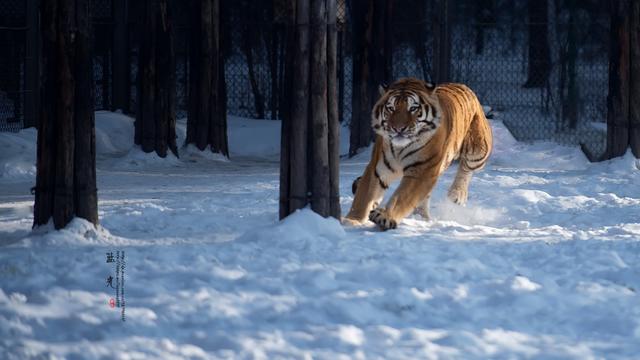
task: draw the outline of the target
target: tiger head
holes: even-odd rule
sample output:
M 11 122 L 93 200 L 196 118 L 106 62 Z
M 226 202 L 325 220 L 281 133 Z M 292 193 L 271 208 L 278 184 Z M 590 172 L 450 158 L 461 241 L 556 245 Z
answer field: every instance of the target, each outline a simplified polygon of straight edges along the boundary
M 397 146 L 403 147 L 415 141 L 419 138 L 431 137 L 440 125 L 441 113 L 438 100 L 435 94 L 435 85 L 413 78 L 405 78 L 397 81 L 388 87 L 380 87 L 380 97 L 372 110 L 372 126 L 374 131 Z

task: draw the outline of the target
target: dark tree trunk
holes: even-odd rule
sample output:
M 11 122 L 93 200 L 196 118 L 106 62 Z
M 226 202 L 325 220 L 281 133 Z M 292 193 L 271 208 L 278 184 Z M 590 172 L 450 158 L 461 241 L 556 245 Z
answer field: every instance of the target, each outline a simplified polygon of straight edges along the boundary
M 253 47 L 257 44 L 256 37 L 254 33 L 255 29 L 246 24 L 242 31 L 241 40 L 241 49 L 245 56 L 247 64 L 249 80 L 254 100 L 254 105 L 256 112 L 256 117 L 263 120 L 265 117 L 265 104 L 264 97 L 260 90 L 256 75 L 254 58 L 253 55 Z
M 630 108 L 630 129 L 629 136 L 631 150 L 636 158 L 640 158 L 640 0 L 633 0 L 630 15 L 630 79 L 630 96 L 629 100 Z
M 607 146 L 606 159 L 624 155 L 629 145 L 629 107 L 630 101 L 629 96 L 630 82 L 630 39 L 629 35 L 630 25 L 629 13 L 630 9 L 630 0 L 611 0 L 611 11 L 609 71 L 609 92 L 607 100 L 608 113 L 607 118 Z
M 284 119 L 282 128 L 280 214 L 283 217 L 309 204 L 314 211 L 323 216 L 340 217 L 338 186 L 338 139 L 336 57 L 337 43 L 335 31 L 336 9 L 335 0 L 297 0 L 294 57 L 288 64 L 293 67 L 293 93 L 290 110 Z
M 56 229 L 64 228 L 75 215 L 96 224 L 98 223 L 95 160 L 95 122 L 93 108 L 93 88 L 89 0 L 50 0 L 41 3 L 42 45 L 42 63 L 40 123 L 40 129 L 38 133 L 38 150 L 34 213 L 34 226 L 46 224 L 52 217 Z
M 337 0 L 326 0 L 327 12 L 327 71 L 327 89 L 328 122 L 329 186 L 329 214 L 339 219 L 341 214 L 339 192 L 339 170 L 340 148 L 340 129 L 339 104 L 338 57 L 337 59 L 338 47 L 337 10 Z
M 279 50 L 282 33 L 282 25 L 277 21 L 275 13 L 277 4 L 273 4 L 269 8 L 269 18 L 271 22 L 270 27 L 270 34 L 264 37 L 265 45 L 267 50 L 268 58 L 270 81 L 270 96 L 269 100 L 270 114 L 270 119 L 279 119 L 278 110 L 279 92 L 278 88 L 279 82 L 279 72 L 280 68 L 279 63 Z
M 563 103 L 563 117 L 570 129 L 574 129 L 577 127 L 578 115 L 578 105 L 579 99 L 577 77 L 577 70 L 576 66 L 578 53 L 577 52 L 577 46 L 576 11 L 576 5 L 575 0 L 569 0 L 569 24 L 567 44 L 567 53 L 565 65 L 566 67 L 566 71 L 567 87 L 565 100 Z
M 24 127 L 36 127 L 39 108 L 39 93 L 38 89 L 39 85 L 40 59 L 40 30 L 38 25 L 39 17 L 39 0 L 26 0 L 27 22 L 25 53 L 24 78 L 26 90 L 24 102 Z M 19 74 L 19 70 L 15 73 Z
M 548 38 L 548 0 L 528 0 L 528 62 L 528 75 L 527 80 L 523 86 L 527 88 L 537 88 L 546 86 L 550 76 L 551 65 L 550 48 Z
M 127 0 L 115 0 L 112 2 L 114 23 L 113 27 L 112 76 L 112 93 L 111 110 L 114 111 L 120 109 L 126 113 L 130 112 L 129 103 L 130 105 L 130 89 L 129 42 Z
M 435 0 L 437 15 L 433 25 L 434 43 L 433 47 L 434 51 L 433 70 L 433 82 L 440 83 L 450 81 L 451 38 L 451 12 L 452 0 Z
M 493 15 L 493 2 L 488 0 L 478 0 L 475 4 L 476 30 L 475 49 L 475 53 L 479 55 L 483 53 L 484 49 L 485 41 L 485 31 L 490 27 L 490 23 L 494 22 L 495 20 L 492 15 Z
M 279 68 L 278 63 L 278 53 L 280 33 L 280 27 L 276 24 L 272 24 L 272 31 L 270 35 L 269 58 L 269 64 L 271 84 L 270 99 L 270 107 L 271 119 L 278 119 L 278 96 L 279 92 L 278 87 L 278 72 Z
M 311 152 L 312 176 L 309 177 L 311 181 L 311 206 L 314 211 L 325 216 L 329 215 L 329 190 L 330 182 L 329 178 L 328 123 L 327 90 L 327 24 L 326 5 L 324 0 L 311 1 L 311 51 L 310 84 L 311 106 L 310 121 Z
M 371 110 L 378 97 L 378 85 L 390 82 L 392 77 L 392 49 L 391 38 L 392 32 L 391 21 L 393 1 L 382 2 L 371 0 L 354 0 L 352 4 L 353 48 L 352 112 L 349 156 L 355 156 L 359 150 L 368 146 L 373 138 L 373 133 L 371 129 Z
M 368 86 L 370 73 L 369 72 L 370 64 L 369 51 L 371 40 L 373 11 L 372 0 L 352 0 L 352 46 L 353 50 L 352 59 L 352 113 L 350 125 L 350 141 L 349 156 L 353 156 L 357 154 L 360 149 L 367 147 L 370 143 L 373 135 L 370 123 L 371 100 L 369 98 Z
M 142 13 L 140 17 L 141 27 L 139 34 L 141 34 L 139 55 L 138 76 L 138 109 L 136 113 L 135 130 L 135 143 L 141 146 L 143 152 L 150 152 L 154 151 L 161 157 L 166 157 L 168 148 L 178 157 L 176 142 L 175 123 L 175 104 L 176 100 L 175 91 L 175 53 L 173 45 L 173 36 L 167 0 L 141 0 Z
M 190 62 L 190 82 L 186 144 L 194 144 L 199 150 L 204 150 L 209 146 L 212 151 L 228 156 L 228 152 L 226 128 L 226 99 L 224 85 L 224 61 L 221 55 L 220 38 L 220 0 L 191 0 L 191 11 Z
M 281 133 L 280 176 L 279 203 L 279 216 L 281 219 L 287 216 L 296 209 L 292 205 L 300 206 L 297 204 L 292 204 L 292 185 L 291 181 L 292 171 L 292 149 L 293 109 L 294 83 L 293 79 L 296 73 L 302 73 L 304 69 L 300 69 L 301 64 L 294 64 L 296 52 L 298 48 L 298 37 L 302 35 L 296 31 L 296 0 L 289 0 L 286 9 L 285 42 L 284 40 L 282 55 L 284 59 L 283 63 L 282 76 L 282 85 L 279 87 L 281 92 L 279 105 L 282 119 Z

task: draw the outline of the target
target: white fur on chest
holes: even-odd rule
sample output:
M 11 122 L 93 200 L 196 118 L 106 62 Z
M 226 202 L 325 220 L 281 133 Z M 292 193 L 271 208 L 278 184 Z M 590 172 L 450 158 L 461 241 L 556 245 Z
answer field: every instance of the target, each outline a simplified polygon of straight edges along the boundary
M 376 165 L 376 171 L 379 177 L 387 184 L 403 175 L 405 169 L 410 166 L 422 161 L 421 154 L 431 137 L 412 142 L 405 146 L 398 146 L 398 144 L 385 139 L 383 142 L 383 153 L 380 159 Z

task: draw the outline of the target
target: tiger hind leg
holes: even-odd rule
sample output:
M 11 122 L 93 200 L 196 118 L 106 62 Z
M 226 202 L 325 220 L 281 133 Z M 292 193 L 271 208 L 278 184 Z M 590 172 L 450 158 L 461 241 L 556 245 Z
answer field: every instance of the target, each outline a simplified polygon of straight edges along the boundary
M 453 202 L 457 204 L 462 205 L 466 204 L 468 196 L 468 189 L 469 185 L 473 172 L 469 170 L 461 163 L 458 168 L 455 178 L 451 186 L 448 191 L 448 198 Z
M 415 210 L 415 213 L 419 215 L 426 221 L 430 220 L 430 214 L 429 210 L 430 196 L 427 196 L 418 206 Z
M 482 151 L 470 152 L 461 155 L 459 166 L 454 180 L 448 192 L 448 198 L 453 202 L 460 205 L 466 204 L 468 193 L 469 184 L 474 172 L 482 169 L 486 164 L 489 154 L 489 150 L 480 150 Z
M 466 137 L 463 142 L 461 148 L 459 167 L 455 178 L 448 192 L 448 196 L 450 200 L 457 204 L 463 205 L 467 202 L 469 184 L 474 172 L 483 168 L 488 160 L 492 145 L 492 135 L 490 126 L 483 113 L 479 109 L 479 113 L 473 119 Z

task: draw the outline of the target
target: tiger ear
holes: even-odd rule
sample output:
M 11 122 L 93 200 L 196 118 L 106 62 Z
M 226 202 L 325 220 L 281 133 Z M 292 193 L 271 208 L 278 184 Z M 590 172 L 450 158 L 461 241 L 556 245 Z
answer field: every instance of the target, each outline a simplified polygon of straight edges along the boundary
M 431 83 L 432 82 L 425 81 L 424 84 L 425 88 L 429 91 L 433 91 L 435 88 L 436 87 L 435 84 Z
M 383 82 L 379 85 L 378 89 L 380 96 L 384 95 L 387 92 L 388 88 L 388 84 Z

